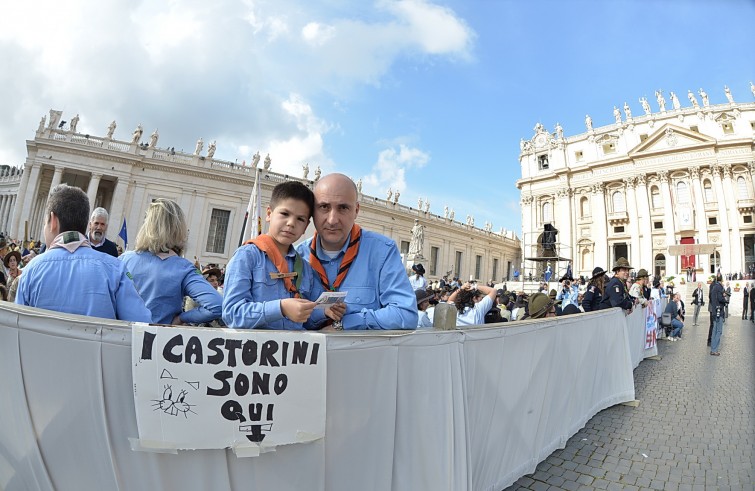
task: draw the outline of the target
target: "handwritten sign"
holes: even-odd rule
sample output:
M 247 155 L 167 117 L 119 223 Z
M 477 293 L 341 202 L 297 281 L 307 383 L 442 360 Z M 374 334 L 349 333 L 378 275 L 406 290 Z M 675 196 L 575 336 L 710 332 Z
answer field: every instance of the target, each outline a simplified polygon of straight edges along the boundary
M 325 336 L 319 333 L 255 330 L 216 329 L 167 327 L 135 324 L 132 331 L 132 357 L 135 404 L 140 442 L 143 447 L 179 449 L 216 449 L 223 448 L 270 449 L 280 445 L 313 441 L 323 437 L 325 430 L 326 347 Z M 245 455 L 257 455 L 259 451 L 250 451 Z

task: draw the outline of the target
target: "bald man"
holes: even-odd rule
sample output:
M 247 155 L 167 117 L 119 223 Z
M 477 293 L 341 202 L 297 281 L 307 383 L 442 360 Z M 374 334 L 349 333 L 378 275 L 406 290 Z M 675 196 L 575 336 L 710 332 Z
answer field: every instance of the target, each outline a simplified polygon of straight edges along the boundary
M 394 241 L 382 235 L 361 229 L 355 222 L 359 211 L 358 194 L 356 186 L 350 178 L 342 174 L 330 174 L 319 180 L 314 189 L 315 198 L 314 221 L 316 232 L 314 237 L 299 245 L 297 249 L 300 255 L 312 265 L 315 273 L 315 283 L 312 293 L 314 299 L 323 291 L 346 291 L 346 312 L 340 323 L 329 324 L 321 310 L 315 310 L 309 322 L 312 327 L 326 330 L 403 329 L 416 329 L 418 322 L 416 298 L 401 260 L 399 251 Z

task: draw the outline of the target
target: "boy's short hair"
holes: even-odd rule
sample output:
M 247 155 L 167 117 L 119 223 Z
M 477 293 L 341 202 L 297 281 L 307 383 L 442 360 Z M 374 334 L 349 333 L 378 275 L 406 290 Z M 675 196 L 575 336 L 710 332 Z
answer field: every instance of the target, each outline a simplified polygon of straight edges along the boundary
M 304 202 L 309 207 L 309 217 L 312 217 L 315 202 L 313 192 L 305 185 L 298 181 L 286 181 L 275 186 L 272 192 L 271 200 L 269 205 L 271 209 L 275 209 L 279 202 L 286 199 L 292 199 Z
M 65 184 L 60 184 L 51 190 L 46 206 L 45 217 L 45 224 L 49 218 L 50 212 L 54 213 L 58 220 L 60 233 L 71 231 L 75 231 L 85 235 L 86 233 L 89 217 L 90 204 L 86 193 L 78 187 L 69 186 Z

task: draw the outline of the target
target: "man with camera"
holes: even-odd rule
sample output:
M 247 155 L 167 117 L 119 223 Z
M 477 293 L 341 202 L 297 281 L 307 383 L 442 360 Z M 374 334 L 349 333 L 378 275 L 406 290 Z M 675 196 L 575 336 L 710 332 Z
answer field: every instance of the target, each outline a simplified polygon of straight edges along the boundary
M 563 276 L 560 281 L 562 286 L 556 296 L 556 302 L 561 301 L 561 308 L 564 309 L 567 305 L 572 304 L 579 307 L 577 299 L 579 294 L 578 284 L 575 283 L 571 277 Z
M 709 290 L 709 309 L 711 320 L 711 328 L 709 334 L 708 344 L 711 348 L 710 355 L 716 356 L 720 356 L 719 348 L 722 332 L 725 312 L 725 308 L 728 303 L 722 283 L 722 276 L 717 275 Z

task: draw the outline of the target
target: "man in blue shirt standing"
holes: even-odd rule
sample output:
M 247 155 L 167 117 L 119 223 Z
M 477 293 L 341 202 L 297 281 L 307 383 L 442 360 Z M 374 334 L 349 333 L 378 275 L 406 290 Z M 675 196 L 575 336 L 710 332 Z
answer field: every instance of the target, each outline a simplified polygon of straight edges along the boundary
M 315 198 L 314 223 L 317 231 L 314 237 L 297 246 L 298 253 L 313 266 L 315 279 L 311 298 L 315 299 L 324 291 L 346 291 L 346 312 L 341 321 L 325 327 L 325 330 L 394 329 L 416 329 L 418 322 L 416 299 L 394 241 L 377 233 L 363 230 L 355 223 L 359 210 L 357 187 L 350 178 L 342 174 L 330 174 L 319 180 L 314 189 Z M 329 323 L 320 309 L 314 311 L 309 321 L 310 327 L 319 328 Z
M 44 233 L 47 251 L 31 260 L 20 277 L 15 303 L 62 312 L 106 318 L 151 323 L 151 314 L 137 292 L 125 265 L 114 257 L 93 250 L 85 234 L 89 212 L 89 199 L 81 189 L 61 184 L 51 191 L 45 210 Z

